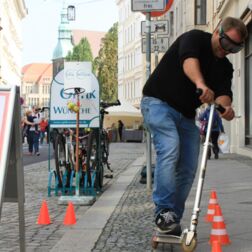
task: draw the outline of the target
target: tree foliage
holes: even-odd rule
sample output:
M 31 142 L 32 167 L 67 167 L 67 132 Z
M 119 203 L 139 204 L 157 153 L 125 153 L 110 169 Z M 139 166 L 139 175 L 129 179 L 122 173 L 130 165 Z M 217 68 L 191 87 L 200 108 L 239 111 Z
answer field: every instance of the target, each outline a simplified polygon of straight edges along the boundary
M 115 23 L 106 34 L 104 38 L 102 38 L 101 44 L 101 48 L 97 57 L 93 61 L 93 57 L 90 45 L 87 38 L 82 38 L 78 45 L 74 46 L 73 51 L 68 53 L 66 57 L 66 61 L 91 61 L 92 63 L 93 72 L 96 73 L 100 86 L 100 95 L 102 100 L 107 101 L 115 101 L 117 98 L 117 92 L 118 87 L 117 82 L 117 72 L 118 66 L 117 62 L 118 58 L 118 23 Z
M 101 47 L 98 57 L 95 58 L 94 63 L 95 67 L 97 71 L 97 75 L 100 86 L 101 99 L 105 101 L 115 101 L 117 98 L 117 91 L 118 87 L 117 83 L 118 55 L 118 23 L 115 23 L 106 34 L 102 40 Z
M 81 39 L 78 45 L 74 46 L 73 51 L 68 53 L 68 54 L 65 59 L 67 60 L 65 61 L 80 61 L 80 62 L 84 61 L 88 61 L 92 62 L 92 65 L 94 65 L 93 63 L 93 57 L 92 52 L 88 39 L 85 37 Z M 94 66 L 93 67 L 93 72 L 94 70 Z

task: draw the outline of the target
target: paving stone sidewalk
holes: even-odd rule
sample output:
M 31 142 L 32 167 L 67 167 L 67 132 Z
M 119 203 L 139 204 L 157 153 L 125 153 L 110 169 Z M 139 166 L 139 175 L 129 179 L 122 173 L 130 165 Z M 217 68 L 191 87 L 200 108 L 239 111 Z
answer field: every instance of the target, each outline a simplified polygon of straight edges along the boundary
M 208 243 L 211 229 L 211 224 L 203 222 L 203 218 L 207 211 L 210 190 L 214 188 L 217 190 L 218 197 L 224 216 L 227 227 L 227 231 L 233 244 L 223 247 L 223 252 L 252 252 L 252 243 L 251 239 L 252 227 L 252 218 L 251 214 L 252 210 L 252 159 L 242 156 L 233 154 L 229 154 L 224 156 L 222 155 L 219 160 L 210 160 L 208 163 L 207 174 L 202 199 L 200 220 L 198 228 L 198 244 L 196 252 L 204 252 L 211 251 L 211 247 Z M 154 207 L 152 202 L 151 195 L 147 195 L 146 184 L 139 184 L 140 176 L 140 170 L 123 193 L 115 209 L 106 223 L 99 238 L 96 241 L 91 252 L 112 251 L 124 252 L 153 251 L 150 244 L 153 228 L 153 211 Z M 53 221 L 51 225 L 42 227 L 35 224 L 42 201 L 47 195 L 47 191 L 45 185 L 47 182 L 47 172 L 45 164 L 26 167 L 25 172 L 26 196 L 25 210 L 26 226 L 27 251 L 50 251 L 54 246 L 72 227 L 67 227 L 62 224 L 66 208 L 57 204 L 57 197 L 47 198 L 51 217 Z M 2 218 L 0 225 L 0 252 L 19 251 L 18 238 L 18 221 L 16 207 L 12 204 L 8 203 L 4 203 Z M 120 178 L 120 174 L 129 168 L 131 163 L 137 158 L 143 154 L 145 148 L 145 144 L 123 143 L 113 145 L 113 152 L 111 149 L 111 162 L 116 174 L 115 179 Z M 184 217 L 183 225 L 188 226 L 190 216 L 194 201 L 196 185 L 194 184 L 186 205 L 186 209 Z M 182 251 L 180 246 L 158 245 L 157 251 L 177 252 Z M 77 222 L 88 211 L 89 207 L 76 207 L 76 211 Z M 96 222 L 95 217 L 91 222 Z
M 37 251 L 45 252 L 50 251 L 69 229 L 69 227 L 62 225 L 66 210 L 66 206 L 58 205 L 58 198 L 52 194 L 48 199 L 47 194 L 48 172 L 48 165 L 46 161 L 24 167 L 25 189 L 25 218 L 26 240 L 26 251 L 30 252 Z M 19 251 L 19 232 L 17 203 L 3 203 L 0 225 L 0 252 L 15 252 Z M 145 147 L 145 145 L 141 143 L 112 143 L 110 146 L 110 157 L 111 167 L 114 171 L 114 176 L 113 180 L 105 179 L 105 187 L 107 187 L 117 179 L 121 172 L 122 172 L 138 157 L 143 155 Z M 52 224 L 45 226 L 37 225 L 36 223 L 41 205 L 44 199 L 46 199 Z M 77 220 L 88 210 L 90 206 L 75 206 L 75 212 Z
M 102 234 L 95 246 L 92 252 L 114 252 L 119 251 L 123 252 L 136 251 L 142 252 L 140 251 L 151 251 L 150 243 L 151 239 L 152 232 L 154 227 L 152 223 L 153 217 L 153 204 L 151 199 L 151 195 L 148 194 L 146 190 L 146 185 L 139 183 L 140 175 L 139 173 L 134 179 L 124 194 L 115 210 L 104 229 Z
M 208 243 L 210 236 L 211 225 L 203 220 L 207 210 L 210 190 L 216 188 L 224 215 L 227 227 L 227 232 L 229 233 L 232 244 L 223 248 L 223 252 L 252 252 L 252 243 L 251 239 L 252 225 L 252 218 L 250 212 L 252 209 L 252 199 L 251 194 L 252 190 L 252 186 L 250 182 L 252 177 L 252 159 L 242 156 L 234 154 L 229 154 L 224 156 L 222 155 L 219 160 L 210 160 L 208 163 L 208 174 L 205 183 L 201 206 L 202 210 L 198 230 L 198 244 L 196 252 L 204 252 L 211 251 L 211 247 Z M 146 185 L 139 183 L 140 178 L 140 174 L 138 174 L 127 189 L 103 230 L 102 234 L 99 238 L 91 252 L 133 252 L 144 251 L 142 252 L 154 251 L 151 247 L 151 238 L 153 231 L 153 210 L 154 208 L 151 197 L 146 191 Z M 196 187 L 195 182 L 186 205 L 186 209 L 183 224 L 188 227 L 190 216 L 193 206 Z M 177 252 L 182 250 L 180 246 L 176 245 L 159 244 L 157 251 Z M 240 217 L 235 222 L 234 217 Z

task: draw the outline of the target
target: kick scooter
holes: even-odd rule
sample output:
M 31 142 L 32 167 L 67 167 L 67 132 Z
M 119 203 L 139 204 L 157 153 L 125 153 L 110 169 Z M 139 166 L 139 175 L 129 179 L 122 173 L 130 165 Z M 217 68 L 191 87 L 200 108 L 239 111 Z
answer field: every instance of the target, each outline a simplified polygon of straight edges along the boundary
M 152 239 L 152 249 L 156 249 L 159 243 L 176 244 L 181 244 L 182 248 L 184 252 L 193 252 L 197 245 L 197 227 L 200 209 L 200 205 L 203 188 L 204 181 L 206 172 L 207 157 L 208 149 L 211 145 L 210 141 L 210 137 L 212 126 L 214 115 L 214 110 L 217 109 L 220 113 L 224 113 L 225 109 L 221 105 L 213 103 L 211 104 L 209 117 L 207 131 L 205 141 L 203 146 L 203 150 L 201 164 L 199 172 L 199 176 L 197 184 L 196 194 L 195 199 L 193 211 L 191 217 L 190 226 L 188 229 L 184 229 L 181 235 L 179 236 L 172 235 L 160 233 L 155 229 Z M 199 96 L 202 94 L 202 90 L 200 89 L 195 90 Z

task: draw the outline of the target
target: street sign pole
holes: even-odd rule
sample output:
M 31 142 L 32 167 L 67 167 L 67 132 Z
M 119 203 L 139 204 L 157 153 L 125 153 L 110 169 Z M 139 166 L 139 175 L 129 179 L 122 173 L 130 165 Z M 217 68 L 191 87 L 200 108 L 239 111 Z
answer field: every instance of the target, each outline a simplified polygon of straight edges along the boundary
M 151 73 L 151 15 L 149 11 L 147 14 L 146 12 L 146 80 L 148 79 Z M 147 132 L 146 151 L 146 181 L 147 191 L 151 191 L 152 187 L 152 159 L 151 140 L 151 135 L 148 129 Z
M 173 0 L 167 1 L 169 0 L 144 0 L 146 1 L 138 0 L 131 0 L 131 3 L 132 11 L 139 11 L 143 12 L 146 16 L 146 71 L 146 79 L 147 81 L 150 76 L 151 72 L 151 18 L 152 17 L 154 12 L 154 16 L 158 16 L 164 14 L 169 8 Z M 147 191 L 151 192 L 152 186 L 152 156 L 151 139 L 151 135 L 149 131 L 147 129 L 146 142 L 146 181 Z M 159 26 L 157 22 L 155 27 L 159 30 Z
M 155 69 L 157 67 L 158 63 L 158 58 L 159 50 L 158 46 L 156 46 L 154 47 L 155 59 Z M 155 33 L 154 36 L 154 40 L 158 39 L 157 38 L 157 33 Z

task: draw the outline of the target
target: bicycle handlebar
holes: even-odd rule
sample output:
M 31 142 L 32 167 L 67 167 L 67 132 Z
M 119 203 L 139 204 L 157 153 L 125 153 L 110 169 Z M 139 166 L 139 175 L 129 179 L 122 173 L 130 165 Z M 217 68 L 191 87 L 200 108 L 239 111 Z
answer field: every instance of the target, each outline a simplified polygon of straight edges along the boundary
M 115 102 L 109 103 L 101 101 L 100 104 L 101 107 L 105 109 L 106 108 L 113 106 L 117 106 L 121 105 L 121 103 L 119 99 Z
M 222 114 L 226 111 L 225 108 L 221 105 L 214 102 L 215 106 L 216 109 Z M 203 91 L 202 89 L 198 88 L 196 90 L 196 95 L 197 93 L 198 97 L 202 95 Z
M 43 107 L 39 110 L 42 112 L 44 112 L 46 110 L 50 110 L 50 108 L 48 107 Z

